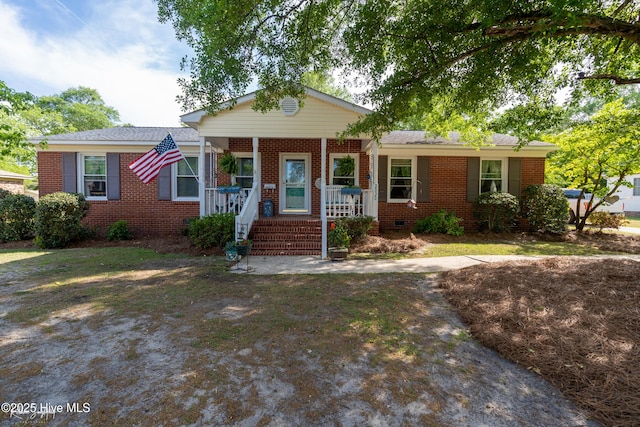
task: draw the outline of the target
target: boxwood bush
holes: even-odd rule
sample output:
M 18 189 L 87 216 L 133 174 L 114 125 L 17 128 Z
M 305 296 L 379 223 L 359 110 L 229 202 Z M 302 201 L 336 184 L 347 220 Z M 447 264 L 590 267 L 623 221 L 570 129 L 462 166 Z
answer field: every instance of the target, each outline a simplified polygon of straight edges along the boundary
M 107 236 L 107 240 L 111 241 L 116 240 L 129 240 L 133 239 L 133 235 L 130 230 L 127 221 L 123 220 L 119 220 L 109 226 L 109 228 Z
M 368 233 L 372 227 L 374 218 L 370 216 L 360 216 L 358 217 L 347 217 L 341 218 L 335 221 L 335 222 L 340 224 L 346 231 L 349 237 L 350 241 L 356 241 L 365 237 Z
M 496 232 L 510 232 L 516 221 L 519 210 L 519 204 L 518 200 L 514 195 L 504 192 L 486 192 L 478 195 L 474 201 L 473 206 L 473 213 L 479 224 L 481 229 L 487 229 Z
M 527 219 L 531 230 L 540 232 L 563 233 L 567 230 L 568 212 L 568 203 L 565 195 L 562 189 L 558 186 L 547 184 L 541 184 L 537 185 L 530 185 L 524 190 L 521 202 L 523 217 Z
M 73 241 L 80 240 L 89 234 L 86 227 L 81 224 L 81 220 L 87 215 L 89 208 L 89 204 L 82 194 L 74 193 L 58 192 L 43 196 L 36 205 L 35 216 L 35 225 L 36 243 L 43 248 L 63 248 Z
M 235 214 L 231 211 L 230 213 L 214 214 L 192 220 L 189 224 L 188 235 L 193 244 L 202 249 L 214 247 L 224 248 L 227 242 L 235 240 Z
M 414 233 L 442 233 L 450 235 L 461 236 L 464 232 L 464 227 L 460 226 L 459 223 L 464 220 L 455 216 L 455 213 L 450 213 L 444 209 L 442 209 L 435 213 L 422 219 L 417 220 L 414 229 Z
M 35 200 L 31 197 L 21 194 L 14 194 L 4 190 L 0 195 L 0 241 L 4 242 L 31 239 L 34 235 L 34 224 L 36 204 Z

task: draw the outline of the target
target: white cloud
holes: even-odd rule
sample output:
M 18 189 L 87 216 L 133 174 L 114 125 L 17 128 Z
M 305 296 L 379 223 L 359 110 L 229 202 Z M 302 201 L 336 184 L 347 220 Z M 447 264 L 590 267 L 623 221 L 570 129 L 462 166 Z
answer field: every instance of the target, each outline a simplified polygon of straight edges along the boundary
M 8 86 L 20 91 L 29 91 L 37 95 L 48 95 L 60 92 L 68 88 L 82 85 L 97 89 L 107 104 L 117 109 L 123 122 L 141 126 L 174 126 L 179 124 L 180 107 L 174 99 L 181 92 L 175 80 L 181 75 L 178 69 L 179 59 L 187 50 L 176 41 L 171 27 L 157 23 L 155 4 L 150 0 L 133 4 L 127 1 L 91 2 L 96 7 L 89 16 L 75 22 L 79 30 L 58 34 L 49 34 L 24 27 L 18 10 L 0 1 L 0 59 L 0 74 Z

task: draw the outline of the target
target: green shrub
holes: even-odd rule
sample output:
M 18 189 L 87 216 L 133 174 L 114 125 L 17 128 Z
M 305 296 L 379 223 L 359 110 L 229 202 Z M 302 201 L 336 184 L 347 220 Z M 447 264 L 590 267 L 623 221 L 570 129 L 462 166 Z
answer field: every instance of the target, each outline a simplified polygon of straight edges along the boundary
M 563 233 L 567 230 L 568 208 L 568 203 L 565 195 L 562 189 L 558 186 L 547 184 L 542 184 L 538 185 L 530 185 L 524 190 L 521 202 L 522 206 L 522 214 L 528 220 L 531 230 L 535 231 L 557 233 Z
M 192 220 L 189 224 L 189 237 L 193 244 L 202 249 L 214 247 L 224 248 L 228 241 L 235 241 L 235 214 L 232 212 L 221 214 L 215 214 Z
M 328 246 L 331 248 L 349 248 L 351 240 L 347 229 L 341 220 L 332 223 L 328 232 L 327 238 L 328 242 Z
M 459 223 L 464 220 L 461 218 L 457 218 L 454 213 L 450 213 L 443 209 L 433 214 L 422 219 L 417 220 L 414 229 L 414 233 L 441 233 L 458 236 L 462 235 L 464 231 L 464 227 L 460 226 Z
M 338 219 L 336 222 L 341 224 L 345 229 L 350 241 L 356 241 L 365 237 L 368 233 L 372 227 L 373 222 L 374 218 L 369 216 L 361 216 L 357 217 L 346 217 Z
M 36 204 L 34 198 L 21 194 L 9 193 L 0 195 L 0 241 L 15 241 L 29 239 L 34 236 L 34 225 Z
M 88 214 L 89 204 L 85 199 L 84 195 L 72 193 L 58 192 L 43 196 L 36 205 L 35 216 L 35 223 L 36 243 L 43 248 L 62 248 L 66 246 L 71 242 L 85 238 L 88 234 L 87 229 L 81 224 L 81 220 Z
M 485 192 L 477 196 L 473 204 L 473 209 L 474 217 L 477 219 L 481 229 L 486 228 L 495 232 L 509 232 L 512 228 L 516 220 L 519 209 L 519 204 L 517 198 L 509 193 L 501 192 Z
M 109 228 L 107 236 L 107 240 L 111 241 L 116 240 L 130 240 L 134 238 L 129 228 L 127 221 L 123 220 L 119 220 L 112 224 Z
M 601 211 L 595 211 L 589 215 L 588 219 L 592 226 L 598 228 L 599 233 L 605 228 L 609 228 L 618 229 L 622 226 L 629 223 L 624 214 L 610 214 L 609 212 Z

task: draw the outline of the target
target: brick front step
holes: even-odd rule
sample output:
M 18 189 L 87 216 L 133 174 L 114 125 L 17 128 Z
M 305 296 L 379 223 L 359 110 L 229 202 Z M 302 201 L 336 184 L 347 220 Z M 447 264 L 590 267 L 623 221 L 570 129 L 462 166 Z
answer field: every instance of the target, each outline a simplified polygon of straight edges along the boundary
M 280 217 L 274 218 L 261 218 L 253 224 L 250 236 L 253 243 L 251 255 L 261 255 L 265 256 L 284 255 L 319 255 L 321 252 L 321 221 L 317 219 L 287 219 Z

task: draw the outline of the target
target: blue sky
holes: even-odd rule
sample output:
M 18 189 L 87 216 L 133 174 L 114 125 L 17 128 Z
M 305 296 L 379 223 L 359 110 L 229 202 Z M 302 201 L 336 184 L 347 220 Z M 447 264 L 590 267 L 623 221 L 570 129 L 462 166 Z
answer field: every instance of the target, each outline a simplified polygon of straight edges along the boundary
M 177 126 L 182 109 L 174 99 L 181 92 L 176 80 L 187 75 L 179 69 L 180 58 L 191 52 L 185 44 L 177 41 L 171 24 L 159 24 L 157 17 L 157 7 L 153 0 L 0 0 L 0 78 L 11 88 L 21 92 L 28 91 L 38 96 L 59 93 L 70 87 L 85 86 L 97 89 L 107 104 L 119 110 L 122 122 L 140 126 Z

